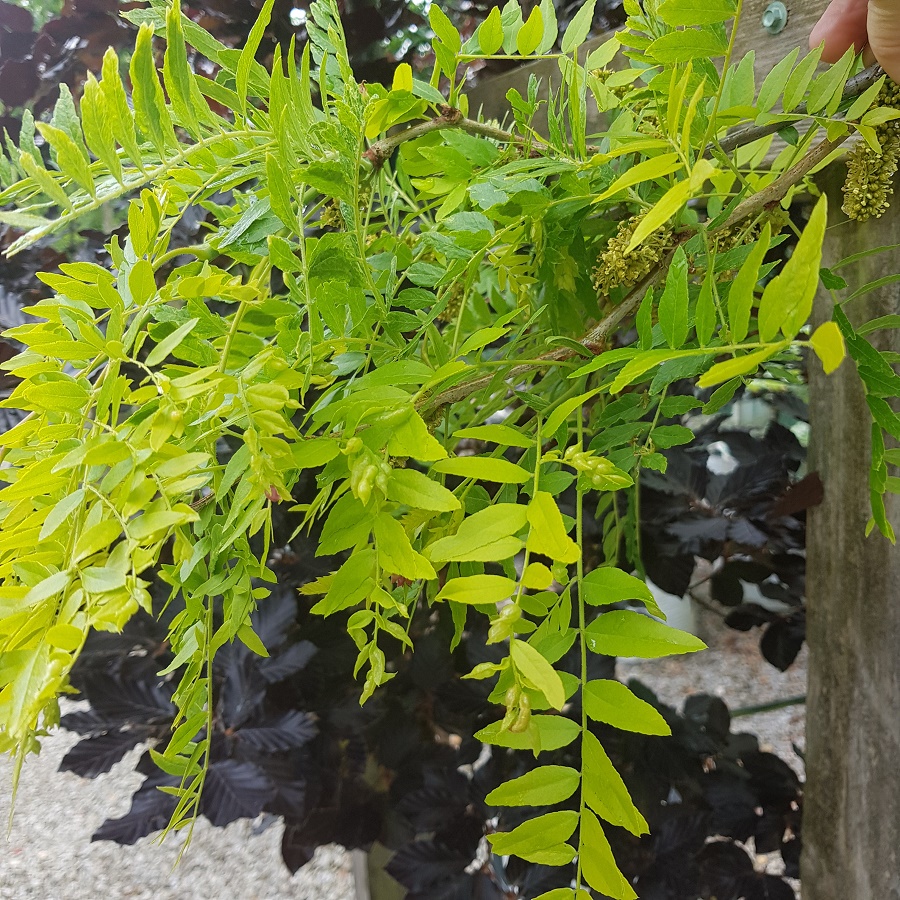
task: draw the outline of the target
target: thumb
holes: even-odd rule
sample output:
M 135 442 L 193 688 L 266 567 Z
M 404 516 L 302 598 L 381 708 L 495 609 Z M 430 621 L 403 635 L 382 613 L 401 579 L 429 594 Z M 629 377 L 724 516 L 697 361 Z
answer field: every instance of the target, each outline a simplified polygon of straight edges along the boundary
M 889 76 L 895 81 L 900 82 L 900 0 L 869 0 L 867 27 L 870 48 L 878 62 Z

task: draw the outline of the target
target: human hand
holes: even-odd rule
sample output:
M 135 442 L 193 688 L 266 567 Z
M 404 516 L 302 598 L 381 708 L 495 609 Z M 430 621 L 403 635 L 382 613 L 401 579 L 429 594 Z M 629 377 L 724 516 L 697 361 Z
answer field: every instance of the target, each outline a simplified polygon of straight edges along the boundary
M 810 34 L 810 47 L 817 47 L 824 39 L 825 45 L 822 60 L 835 63 L 852 44 L 857 51 L 864 50 L 864 57 L 867 65 L 877 61 L 891 78 L 900 83 L 900 0 L 833 0 Z

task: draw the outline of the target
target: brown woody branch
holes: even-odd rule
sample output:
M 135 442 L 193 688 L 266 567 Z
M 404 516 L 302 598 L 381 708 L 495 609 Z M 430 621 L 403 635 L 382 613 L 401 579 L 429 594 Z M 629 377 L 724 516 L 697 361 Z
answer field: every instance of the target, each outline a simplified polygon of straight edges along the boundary
M 718 144 L 718 149 L 727 154 L 739 148 L 783 129 L 790 123 L 780 121 L 758 126 L 753 125 L 737 128 L 728 134 Z M 866 69 L 847 81 L 842 96 L 842 101 L 852 100 L 863 93 L 877 81 L 884 74 L 884 70 L 877 64 Z M 804 103 L 789 115 L 793 117 L 803 117 L 808 114 Z M 710 156 L 714 148 L 708 148 L 705 155 Z
M 503 143 L 522 145 L 526 144 L 525 139 L 495 126 L 464 117 L 459 109 L 446 105 L 441 107 L 439 115 L 427 121 L 408 127 L 373 143 L 362 155 L 376 168 L 382 166 L 402 143 L 421 137 L 432 132 L 452 128 L 460 129 L 470 134 L 488 138 Z M 531 141 L 530 146 L 537 150 L 549 149 L 543 143 Z
M 786 196 L 790 188 L 801 180 L 849 137 L 849 133 L 833 140 L 823 140 L 796 164 L 768 186 L 738 205 L 727 219 L 709 232 L 713 234 L 723 231 L 748 218 L 755 216 L 778 203 Z M 691 233 L 685 231 L 651 273 L 634 286 L 625 298 L 600 322 L 579 340 L 586 350 L 594 353 L 605 346 L 608 339 L 621 323 L 635 314 L 648 288 L 652 286 L 669 267 L 678 246 L 687 240 Z M 491 384 L 496 375 L 481 377 L 450 388 L 432 397 L 423 399 L 419 405 L 434 410 L 464 399 Z M 543 355 L 534 361 L 513 366 L 506 375 L 504 380 L 517 377 L 550 362 L 567 360 L 576 356 L 576 351 L 569 348 L 560 348 Z
M 798 183 L 849 137 L 849 132 L 839 138 L 823 140 L 791 168 L 769 185 L 738 205 L 727 219 L 709 233 L 713 234 L 731 228 L 739 222 L 755 216 L 779 203 L 793 186 Z M 500 129 L 464 118 L 458 110 L 446 106 L 438 119 L 412 127 L 372 145 L 366 155 L 375 165 L 381 165 L 402 142 L 442 128 L 455 127 L 503 142 L 523 143 L 522 139 Z M 684 234 L 651 273 L 638 283 L 615 309 L 579 340 L 590 353 L 602 347 L 621 323 L 635 314 L 646 292 L 670 265 L 676 249 L 688 237 Z M 432 397 L 423 398 L 418 405 L 434 410 L 464 399 L 493 383 L 497 375 L 488 375 L 450 388 Z M 726 136 L 715 148 L 727 153 L 785 128 L 784 122 L 774 122 L 761 126 L 743 127 Z M 842 95 L 843 101 L 855 98 L 863 93 L 885 73 L 879 65 L 874 65 L 848 80 Z M 542 355 L 538 360 L 513 366 L 503 380 L 517 377 L 551 362 L 569 360 L 577 354 L 571 348 L 560 348 Z M 797 115 L 806 115 L 805 105 L 797 109 Z

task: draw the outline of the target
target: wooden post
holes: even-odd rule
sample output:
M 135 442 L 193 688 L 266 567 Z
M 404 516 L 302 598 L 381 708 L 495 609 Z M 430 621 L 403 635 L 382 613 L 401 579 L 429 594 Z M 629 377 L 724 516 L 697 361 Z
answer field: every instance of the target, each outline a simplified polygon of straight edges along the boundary
M 802 878 L 804 900 L 849 900 L 853 898 L 900 900 L 900 551 L 879 535 L 863 538 L 869 513 L 867 467 L 870 450 L 870 417 L 853 363 L 848 359 L 832 376 L 825 376 L 817 361 L 810 360 L 811 470 L 819 470 L 825 487 L 824 503 L 809 513 L 807 536 L 807 639 L 809 646 L 806 759 L 807 781 L 804 794 Z M 830 265 L 854 252 L 900 242 L 900 210 L 891 210 L 881 219 L 829 230 L 823 264 Z M 844 309 L 855 324 L 900 311 L 900 287 L 893 283 L 850 303 Z M 839 272 L 854 287 L 900 270 L 900 251 L 871 256 Z M 840 206 L 841 165 L 824 177 L 833 211 Z M 887 329 L 870 336 L 878 349 L 900 352 L 900 335 Z M 822 290 L 815 313 L 817 323 L 831 318 L 832 297 Z M 894 523 L 900 522 L 900 498 L 889 495 L 888 514 Z
M 879 535 L 864 538 L 869 513 L 868 472 L 870 448 L 870 416 L 854 365 L 849 359 L 832 376 L 825 376 L 817 359 L 810 359 L 810 471 L 819 471 L 825 487 L 825 502 L 808 516 L 806 600 L 809 655 L 803 833 L 801 877 L 803 900 L 900 900 L 900 551 Z M 746 0 L 736 48 L 738 57 L 753 47 L 758 81 L 796 45 L 805 53 L 810 30 L 828 3 L 788 0 L 790 14 L 786 28 L 773 38 L 760 25 L 769 0 Z M 865 223 L 843 223 L 827 232 L 823 264 L 828 266 L 855 252 L 900 242 L 900 194 L 895 205 L 882 218 Z M 863 322 L 882 315 L 900 313 L 900 286 L 893 284 L 851 302 L 846 310 L 852 322 Z M 840 273 L 854 288 L 887 274 L 900 272 L 900 253 L 896 250 L 869 257 Z M 820 179 L 829 196 L 830 224 L 839 222 L 844 165 L 836 163 Z M 900 335 L 887 329 L 872 340 L 879 349 L 900 352 Z M 832 317 L 832 297 L 822 290 L 814 313 L 815 325 Z M 890 498 L 888 517 L 900 525 L 900 498 Z

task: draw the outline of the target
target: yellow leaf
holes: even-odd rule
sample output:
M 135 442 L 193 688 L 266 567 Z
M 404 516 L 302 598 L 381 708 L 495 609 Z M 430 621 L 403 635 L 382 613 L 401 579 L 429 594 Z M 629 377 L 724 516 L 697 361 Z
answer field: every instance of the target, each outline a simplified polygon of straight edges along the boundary
M 836 323 L 830 320 L 819 326 L 810 338 L 810 344 L 822 363 L 826 374 L 830 374 L 838 368 L 846 355 L 846 350 L 843 337 Z
M 551 570 L 544 563 L 532 562 L 526 568 L 522 576 L 522 583 L 527 588 L 537 590 L 545 590 L 549 588 L 553 581 L 553 576 Z
M 413 86 L 413 76 L 411 66 L 407 63 L 402 63 L 395 69 L 391 91 L 401 91 L 412 92 Z
M 528 522 L 531 526 L 526 546 L 531 551 L 548 556 L 552 559 L 566 563 L 573 563 L 578 560 L 580 553 L 578 546 L 567 534 L 561 514 L 551 494 L 539 490 L 529 505 L 527 513 Z
M 677 153 L 667 153 L 644 161 L 630 168 L 612 183 L 609 188 L 595 198 L 594 203 L 599 203 L 613 196 L 620 191 L 638 184 L 668 175 L 682 168 L 682 164 Z

